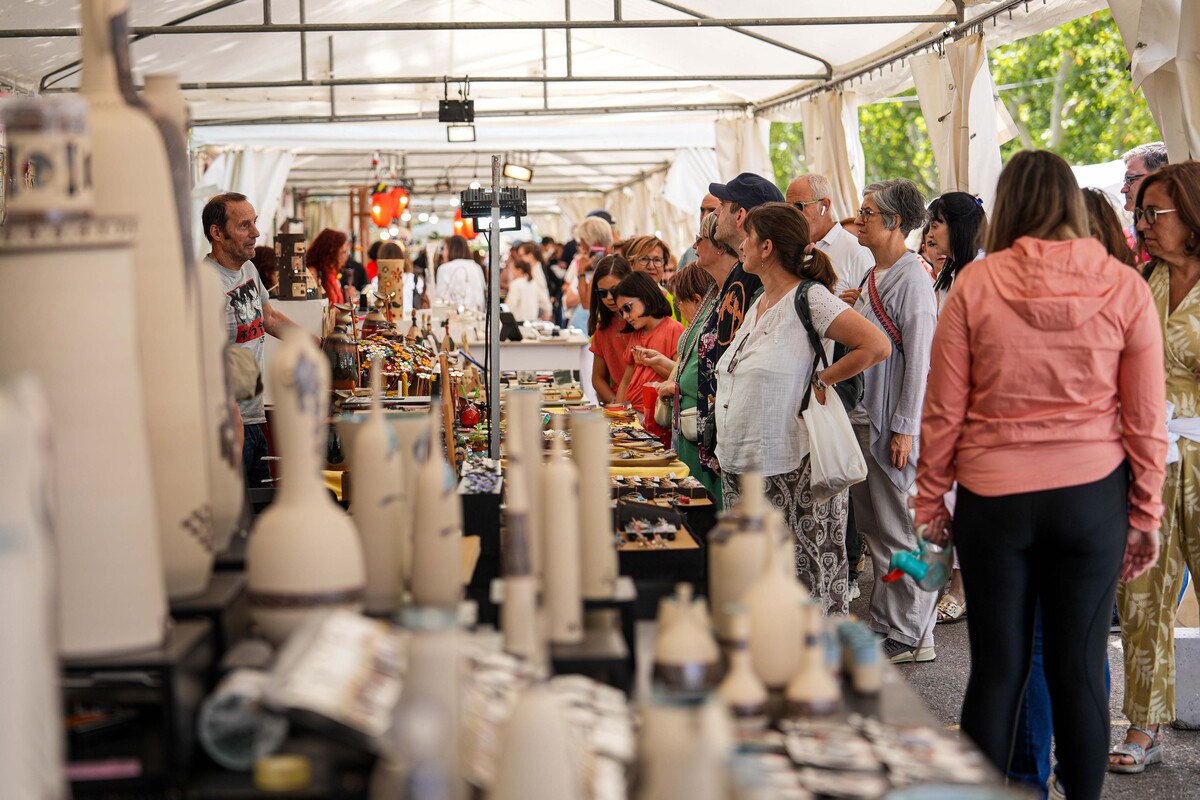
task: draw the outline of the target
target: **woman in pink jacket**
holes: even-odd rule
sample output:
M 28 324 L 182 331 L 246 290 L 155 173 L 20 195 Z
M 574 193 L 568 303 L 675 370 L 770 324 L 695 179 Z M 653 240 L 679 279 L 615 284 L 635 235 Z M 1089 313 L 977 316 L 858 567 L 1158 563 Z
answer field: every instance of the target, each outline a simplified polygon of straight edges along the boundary
M 1008 767 L 1024 683 L 1029 672 L 1035 606 L 1042 610 L 1045 670 L 1051 698 L 1062 785 L 1072 800 L 1099 798 L 1106 767 L 1110 722 L 1104 678 L 1108 624 L 1118 581 L 1143 572 L 1156 559 L 1166 444 L 1161 336 L 1149 289 L 1138 273 L 1110 256 L 1090 235 L 1083 197 L 1066 162 L 1045 150 L 1015 154 L 1000 177 L 986 257 L 961 274 L 944 307 L 933 342 L 932 361 L 922 420 L 916 523 L 929 526 L 926 537 L 939 544 L 949 539 L 950 521 L 943 497 L 958 482 L 953 530 L 966 590 L 972 669 L 962 710 L 962 728 L 1003 773 Z

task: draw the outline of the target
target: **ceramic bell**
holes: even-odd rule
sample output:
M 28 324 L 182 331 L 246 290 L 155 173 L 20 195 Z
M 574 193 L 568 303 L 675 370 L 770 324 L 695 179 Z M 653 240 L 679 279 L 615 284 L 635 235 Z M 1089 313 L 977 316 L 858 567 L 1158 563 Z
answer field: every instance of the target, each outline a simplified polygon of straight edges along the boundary
M 394 433 L 385 420 L 382 409 L 380 363 L 378 359 L 371 363 L 370 374 L 372 402 L 369 414 L 344 414 L 337 424 L 343 447 L 348 452 L 351 481 L 350 512 L 362 542 L 366 572 L 365 611 L 379 615 L 395 613 L 400 604 L 402 567 L 399 536 L 396 527 L 396 505 L 400 498 L 401 466 Z
M 504 598 L 500 613 L 505 652 L 531 660 L 539 660 L 544 652 L 538 603 L 538 582 L 533 570 L 531 508 L 533 504 L 531 487 L 540 474 L 541 460 L 540 440 L 537 449 L 532 449 L 526 429 L 535 425 L 540 431 L 540 396 L 537 392 L 511 391 L 507 394 L 506 419 L 505 527 L 501 543 L 504 584 Z
M 490 800 L 582 800 L 584 793 L 578 753 L 568 730 L 563 702 L 546 687 L 535 686 L 526 690 L 519 699 L 505 728 L 496 777 L 487 796 Z
M 751 658 L 755 671 L 770 690 L 778 691 L 783 689 L 800 668 L 805 632 L 805 621 L 802 605 L 809 595 L 795 576 L 791 554 L 793 546 L 789 529 L 780 530 L 780 525 L 773 521 L 768 524 L 767 537 L 775 545 L 768 548 L 768 558 L 762 573 L 741 599 L 749 613 Z
M 83 62 L 81 94 L 89 104 L 92 135 L 92 168 L 97 206 L 107 213 L 132 216 L 138 221 L 138 234 L 134 242 L 133 316 L 142 369 L 141 376 L 162 555 L 167 589 L 173 599 L 203 593 L 213 570 L 210 494 L 197 318 L 194 300 L 196 265 L 184 256 L 185 239 L 178 210 L 191 202 L 180 194 L 172 170 L 187 170 L 187 155 L 176 150 L 176 164 L 168 156 L 168 143 L 158 125 L 140 103 L 133 88 L 128 49 L 128 0 L 84 0 L 81 7 Z
M 550 461 L 545 464 L 543 471 L 543 518 L 545 525 L 545 563 L 544 590 L 549 626 L 549 637 L 552 642 L 568 644 L 582 641 L 584 632 L 580 556 L 581 547 L 578 506 L 579 478 L 575 464 L 566 457 L 559 427 Z
M 765 498 L 761 473 L 749 470 L 741 478 L 742 494 L 737 504 L 722 514 L 716 526 L 710 533 L 708 541 L 709 563 L 709 592 L 718 640 L 728 647 L 733 638 L 729 608 L 740 601 L 747 590 L 761 576 L 767 557 L 767 537 L 765 533 L 769 517 L 773 517 L 782 525 L 782 517 L 779 511 L 770 507 Z
M 297 328 L 288 329 L 266 371 L 276 403 L 273 420 L 274 438 L 281 457 L 281 484 L 275 501 L 257 520 L 247 548 L 248 592 L 252 615 L 266 638 L 278 645 L 305 619 L 332 609 L 362 610 L 366 578 L 360 538 L 349 516 L 333 501 L 320 476 L 326 436 L 330 369 L 309 334 Z
M 750 657 L 749 640 L 750 627 L 748 614 L 744 606 L 735 605 L 728 608 L 729 629 L 731 637 L 728 648 L 729 670 L 716 692 L 729 710 L 739 731 L 746 733 L 757 733 L 765 729 L 768 721 L 767 711 L 768 691 L 754 670 Z
M 109 655 L 161 646 L 166 629 L 166 599 L 136 326 L 133 254 L 131 246 L 139 231 L 131 218 L 92 217 L 91 157 L 87 105 L 77 97 L 57 96 L 50 99 L 7 99 L 0 108 L 11 166 L 8 190 L 8 219 L 0 229 L 0 281 L 18 287 L 32 275 L 54 274 L 59 285 L 70 288 L 56 296 L 56 306 L 66 324 L 46 325 L 44 309 L 35 303 L 11 303 L 0 318 L 0 374 L 32 373 L 42 383 L 57 442 L 53 456 L 58 585 L 57 627 L 64 657 Z M 30 173 L 40 176 L 36 182 L 16 179 Z
M 676 587 L 677 609 L 672 620 L 655 636 L 653 678 L 656 689 L 671 695 L 701 695 L 716 688 L 722 676 L 720 652 L 707 624 L 703 600 L 692 600 L 692 585 L 680 583 Z
M 55 546 L 52 541 L 52 456 L 49 421 L 45 413 L 46 399 L 30 374 L 16 379 L 0 381 L 0 708 L 5 709 L 0 722 L 0 768 L 6 796 L 55 800 L 69 796 L 64 778 L 62 707 L 57 647 Z
M 819 601 L 810 600 L 803 604 L 802 609 L 806 622 L 806 629 L 803 666 L 787 685 L 785 695 L 788 718 L 827 717 L 838 710 L 841 700 L 841 689 L 828 666 L 824 630 L 824 618 Z
M 600 413 L 591 411 L 571 415 L 572 448 L 579 476 L 579 511 L 581 542 L 582 592 L 584 598 L 590 600 L 613 599 L 619 573 L 617 552 L 613 529 L 613 517 L 608 466 L 610 445 L 608 423 Z
M 462 596 L 462 510 L 454 473 L 448 464 L 444 453 L 443 416 L 440 411 L 440 404 L 435 396 L 430 409 L 423 463 L 417 476 L 416 495 L 416 513 L 413 537 L 413 564 L 411 572 L 411 590 L 413 602 L 419 606 L 457 608 Z

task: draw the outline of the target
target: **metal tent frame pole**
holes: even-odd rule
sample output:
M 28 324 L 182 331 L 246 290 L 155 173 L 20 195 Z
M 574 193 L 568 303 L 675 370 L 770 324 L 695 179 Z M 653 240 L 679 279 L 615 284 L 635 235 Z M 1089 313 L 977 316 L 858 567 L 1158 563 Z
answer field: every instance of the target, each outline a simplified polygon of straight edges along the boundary
M 500 191 L 501 155 L 491 155 L 491 211 L 488 242 L 488 260 L 489 292 L 488 325 L 484 326 L 488 333 L 487 349 L 488 359 L 488 403 L 489 457 L 497 462 L 500 458 L 500 316 L 499 248 L 500 244 Z

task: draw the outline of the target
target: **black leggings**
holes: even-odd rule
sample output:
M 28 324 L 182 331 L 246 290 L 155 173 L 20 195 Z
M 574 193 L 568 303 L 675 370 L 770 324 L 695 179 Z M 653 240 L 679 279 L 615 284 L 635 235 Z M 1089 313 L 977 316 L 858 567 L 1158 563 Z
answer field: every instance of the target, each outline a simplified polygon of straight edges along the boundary
M 1127 467 L 1124 463 L 1106 478 L 1086 485 L 986 498 L 959 486 L 954 528 L 967 602 L 972 667 L 962 711 L 962 729 L 1003 774 L 1007 772 L 1013 748 L 1017 717 L 1030 667 L 1036 605 L 1041 602 L 1045 672 L 1051 699 L 1061 780 L 1068 797 L 1077 800 L 1099 799 L 1106 769 L 1109 740 L 1109 710 L 1104 678 L 1108 630 L 1127 533 Z

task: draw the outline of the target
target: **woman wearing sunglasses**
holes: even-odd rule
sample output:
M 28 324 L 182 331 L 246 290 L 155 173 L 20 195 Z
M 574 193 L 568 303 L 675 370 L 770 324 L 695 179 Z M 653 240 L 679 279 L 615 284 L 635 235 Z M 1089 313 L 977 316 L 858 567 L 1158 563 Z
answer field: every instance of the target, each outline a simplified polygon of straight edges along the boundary
M 594 354 L 591 381 L 601 403 L 624 402 L 625 387 L 620 385 L 629 362 L 629 335 L 624 333 L 617 307 L 616 287 L 631 273 L 628 263 L 620 255 L 610 254 L 596 260 L 591 286 L 589 304 L 588 332 L 591 338 L 590 351 Z
M 626 324 L 623 332 L 629 335 L 630 355 L 621 385 L 624 389 L 624 397 L 644 419 L 648 430 L 654 430 L 653 417 L 654 401 L 646 398 L 642 388 L 668 376 L 669 368 L 664 372 L 661 367 L 635 363 L 634 354 L 644 350 L 655 351 L 672 363 L 676 358 L 678 342 L 684 326 L 670 317 L 670 307 L 661 288 L 645 273 L 635 272 L 621 280 L 616 289 L 618 311 Z
M 1168 455 L 1162 498 L 1161 550 L 1155 563 L 1140 577 L 1120 584 L 1117 592 L 1126 680 L 1123 711 L 1131 722 L 1124 743 L 1116 746 L 1109 756 L 1110 771 L 1134 774 L 1162 760 L 1159 727 L 1175 718 L 1175 675 L 1173 625 L 1185 567 L 1194 579 L 1200 574 L 1200 523 L 1195 500 L 1200 489 L 1200 443 L 1183 435 Z M 1200 421 L 1200 333 L 1197 329 L 1200 304 L 1200 162 L 1190 161 L 1166 166 L 1145 177 L 1137 191 L 1134 213 L 1139 243 L 1153 258 L 1145 269 L 1163 335 L 1166 399 L 1173 407 L 1171 427 L 1196 426 Z

